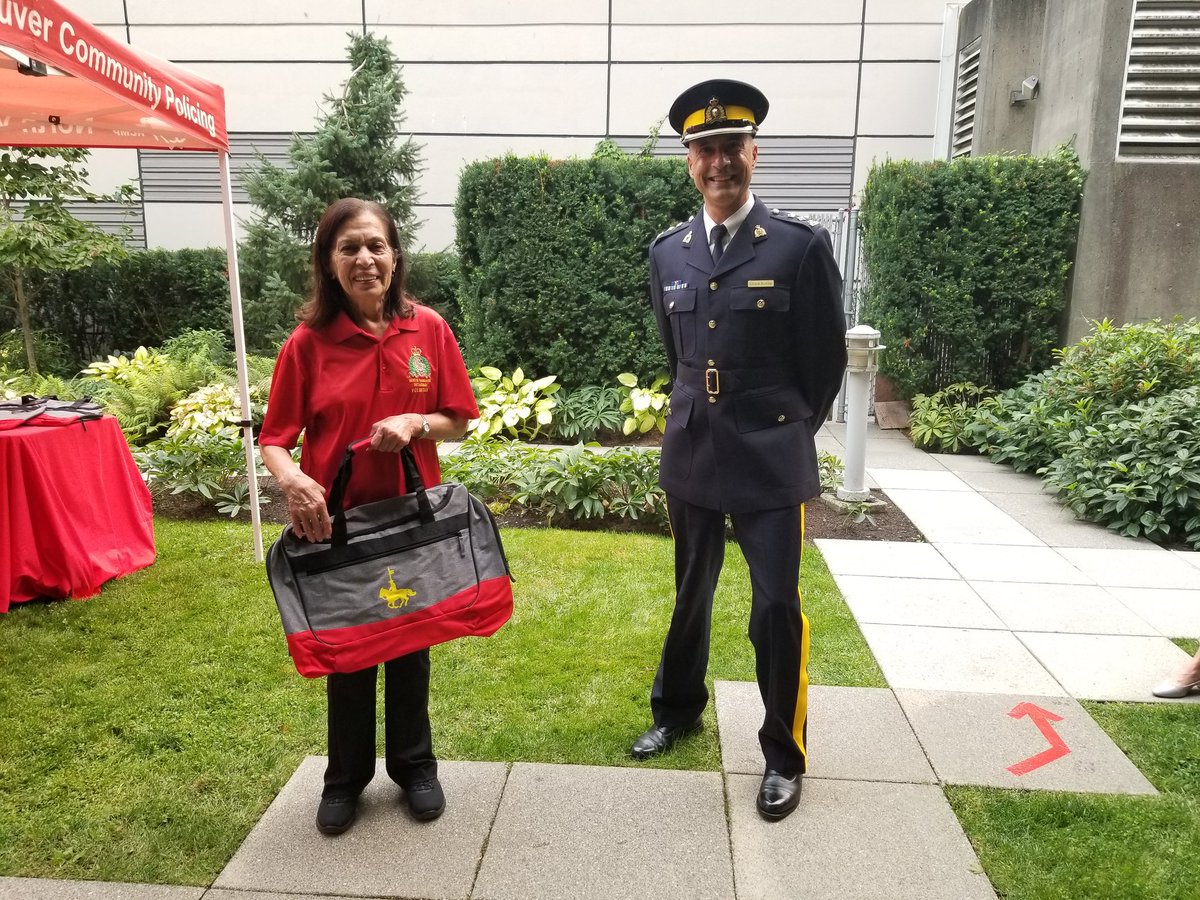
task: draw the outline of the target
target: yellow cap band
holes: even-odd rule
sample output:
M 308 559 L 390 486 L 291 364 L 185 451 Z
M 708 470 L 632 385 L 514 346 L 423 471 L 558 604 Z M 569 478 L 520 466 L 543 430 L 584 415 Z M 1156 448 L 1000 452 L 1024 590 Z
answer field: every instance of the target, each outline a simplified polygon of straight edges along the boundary
M 725 107 L 726 118 L 733 120 L 746 120 L 756 125 L 757 121 L 751 109 L 745 107 L 729 105 Z M 691 114 L 683 122 L 683 133 L 698 125 L 704 124 L 707 106 Z

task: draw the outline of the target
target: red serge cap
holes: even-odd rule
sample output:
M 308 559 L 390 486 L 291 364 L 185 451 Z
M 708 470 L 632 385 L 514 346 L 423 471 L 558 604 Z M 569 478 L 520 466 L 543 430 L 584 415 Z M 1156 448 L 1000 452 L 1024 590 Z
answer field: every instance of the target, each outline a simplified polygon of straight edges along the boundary
M 767 115 L 769 104 L 764 94 L 752 85 L 734 80 L 718 79 L 703 82 L 688 88 L 674 102 L 668 115 L 669 122 L 685 144 L 698 137 L 734 133 L 754 134 Z

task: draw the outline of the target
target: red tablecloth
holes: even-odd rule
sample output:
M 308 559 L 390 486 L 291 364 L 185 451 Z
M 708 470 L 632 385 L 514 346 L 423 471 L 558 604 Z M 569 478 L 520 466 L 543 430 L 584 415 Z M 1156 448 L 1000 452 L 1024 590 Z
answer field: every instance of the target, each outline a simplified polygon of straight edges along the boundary
M 39 597 L 82 598 L 96 594 L 105 581 L 147 567 L 155 558 L 150 495 L 134 463 L 116 419 L 110 416 L 85 423 L 48 427 L 26 426 L 0 431 L 0 613 L 6 612 L 11 604 Z

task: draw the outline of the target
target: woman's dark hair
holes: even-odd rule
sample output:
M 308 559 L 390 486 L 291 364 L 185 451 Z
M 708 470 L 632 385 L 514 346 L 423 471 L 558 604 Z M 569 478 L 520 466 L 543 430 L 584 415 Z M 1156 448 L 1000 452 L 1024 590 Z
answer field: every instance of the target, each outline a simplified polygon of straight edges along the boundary
M 346 222 L 364 213 L 372 214 L 384 225 L 389 246 L 395 253 L 396 267 L 384 301 L 383 315 L 386 320 L 412 317 L 414 301 L 405 293 L 409 264 L 401 245 L 397 226 L 391 214 L 379 203 L 353 198 L 346 198 L 334 202 L 324 212 L 318 225 L 312 247 L 311 264 L 312 294 L 296 314 L 298 319 L 313 328 L 321 328 L 331 324 L 340 309 L 352 314 L 351 307 L 330 263 L 337 236 Z

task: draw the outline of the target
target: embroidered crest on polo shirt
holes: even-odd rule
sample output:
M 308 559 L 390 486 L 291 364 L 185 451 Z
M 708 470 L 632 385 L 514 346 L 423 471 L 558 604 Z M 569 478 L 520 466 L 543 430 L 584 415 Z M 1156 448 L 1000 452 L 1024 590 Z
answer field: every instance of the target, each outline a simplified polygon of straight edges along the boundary
M 415 393 L 426 393 L 430 390 L 432 368 L 429 360 L 423 354 L 419 347 L 413 346 L 408 363 L 408 374 L 411 391 Z

